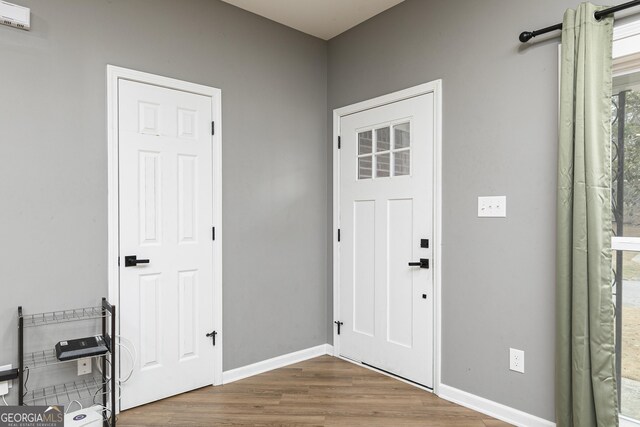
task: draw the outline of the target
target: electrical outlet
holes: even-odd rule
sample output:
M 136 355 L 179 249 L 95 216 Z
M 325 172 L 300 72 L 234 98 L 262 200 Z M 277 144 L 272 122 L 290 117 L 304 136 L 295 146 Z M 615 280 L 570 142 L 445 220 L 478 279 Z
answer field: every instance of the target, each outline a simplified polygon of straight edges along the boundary
M 8 389 L 13 387 L 12 386 L 12 381 L 3 381 L 5 382 L 0 382 L 0 396 L 2 396 L 8 394 Z M 9 365 L 0 366 L 0 372 L 12 369 L 12 364 L 7 364 Z
M 510 370 L 517 372 L 524 373 L 524 368 L 525 358 L 524 351 L 510 348 Z
M 78 360 L 78 367 L 77 365 L 78 376 L 89 374 L 92 372 L 92 358 L 84 358 Z

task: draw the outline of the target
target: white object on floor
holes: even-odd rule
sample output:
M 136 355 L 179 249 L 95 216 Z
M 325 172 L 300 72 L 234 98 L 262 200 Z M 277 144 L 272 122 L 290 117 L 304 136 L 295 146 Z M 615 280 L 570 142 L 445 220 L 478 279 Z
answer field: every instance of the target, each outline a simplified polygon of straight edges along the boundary
M 100 406 L 93 406 L 88 408 L 78 410 L 65 414 L 64 423 L 65 427 L 101 427 L 102 425 L 103 419 Z

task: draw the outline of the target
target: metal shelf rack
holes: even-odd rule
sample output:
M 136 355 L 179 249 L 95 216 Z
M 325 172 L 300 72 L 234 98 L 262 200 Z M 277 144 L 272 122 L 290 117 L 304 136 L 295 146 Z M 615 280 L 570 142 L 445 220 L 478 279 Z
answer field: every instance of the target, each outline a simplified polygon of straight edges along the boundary
M 102 318 L 106 315 L 103 311 L 101 307 L 88 307 L 84 308 L 49 312 L 27 315 L 22 315 L 24 328 L 32 327 L 69 322 Z
M 46 405 L 58 405 L 68 403 L 75 400 L 82 401 L 90 399 L 94 402 L 96 397 L 103 395 L 105 386 L 109 389 L 108 385 L 108 381 L 103 381 L 101 377 L 94 377 L 89 379 L 79 380 L 62 384 L 48 386 L 43 388 L 26 392 L 23 401 L 25 405 L 33 405 L 37 404 Z
M 47 312 L 35 314 L 24 314 L 22 307 L 18 307 L 18 353 L 19 405 L 36 405 L 69 404 L 74 401 L 90 401 L 95 404 L 97 398 L 101 397 L 103 423 L 103 427 L 116 427 L 116 376 L 114 371 L 116 352 L 114 351 L 116 307 L 108 302 L 106 298 L 102 298 L 102 304 L 97 307 L 89 307 L 67 310 Z M 101 370 L 101 376 L 78 380 L 61 384 L 51 385 L 35 390 L 25 391 L 25 372 L 32 376 L 32 371 L 37 369 L 76 361 L 77 359 L 62 361 L 58 360 L 54 349 L 37 351 L 28 353 L 24 353 L 24 332 L 26 328 L 36 327 L 70 322 L 92 320 L 101 319 L 102 335 L 109 346 L 109 352 L 104 355 L 92 357 L 100 358 Z

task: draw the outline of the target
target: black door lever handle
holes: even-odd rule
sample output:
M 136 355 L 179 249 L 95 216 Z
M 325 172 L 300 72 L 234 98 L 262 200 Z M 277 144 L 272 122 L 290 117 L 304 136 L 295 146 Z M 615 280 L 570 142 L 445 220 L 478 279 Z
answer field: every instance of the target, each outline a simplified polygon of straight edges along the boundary
M 149 264 L 149 259 L 137 259 L 137 255 L 133 255 L 129 256 L 125 256 L 125 267 L 132 267 L 137 265 L 138 264 Z
M 429 267 L 429 259 L 427 259 L 421 258 L 419 262 L 409 262 L 408 265 L 414 267 L 419 267 L 424 269 L 428 269 Z
M 212 338 L 213 344 L 214 347 L 216 344 L 216 335 L 218 334 L 217 331 L 213 331 L 211 332 L 206 334 L 206 337 Z

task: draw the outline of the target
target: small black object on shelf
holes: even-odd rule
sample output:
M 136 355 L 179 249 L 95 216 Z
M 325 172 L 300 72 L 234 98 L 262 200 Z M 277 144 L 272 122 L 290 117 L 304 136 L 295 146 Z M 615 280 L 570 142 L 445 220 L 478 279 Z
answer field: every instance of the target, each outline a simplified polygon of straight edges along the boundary
M 4 370 L 6 371 L 0 371 L 0 382 L 9 381 L 18 378 L 18 372 L 19 372 L 18 368 L 13 368 L 15 369 Z
M 103 336 L 93 336 L 89 337 L 63 341 L 58 342 L 55 347 L 57 360 L 66 361 L 102 355 L 110 351 Z

